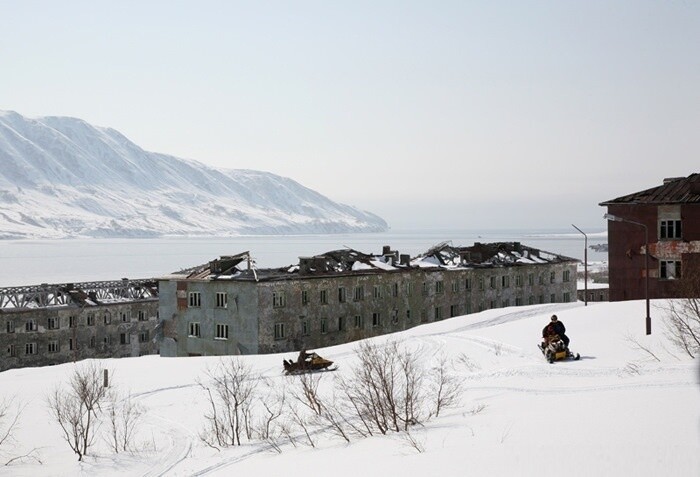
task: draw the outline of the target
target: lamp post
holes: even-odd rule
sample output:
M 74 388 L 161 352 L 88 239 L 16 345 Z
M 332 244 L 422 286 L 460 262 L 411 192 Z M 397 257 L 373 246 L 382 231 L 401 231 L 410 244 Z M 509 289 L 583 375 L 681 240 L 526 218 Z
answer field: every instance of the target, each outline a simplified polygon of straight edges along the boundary
M 578 231 L 584 235 L 584 292 L 584 302 L 587 307 L 587 299 L 588 295 L 587 288 L 587 248 L 588 250 L 587 241 L 587 235 L 583 231 L 573 224 L 570 224 Z
M 648 263 L 649 251 L 648 228 L 646 224 L 626 219 L 607 213 L 603 216 L 606 220 L 618 222 L 625 222 L 643 227 L 645 232 L 645 242 L 646 246 L 645 253 L 645 289 L 646 311 L 646 334 L 650 336 L 651 332 L 650 303 L 649 298 L 649 268 Z

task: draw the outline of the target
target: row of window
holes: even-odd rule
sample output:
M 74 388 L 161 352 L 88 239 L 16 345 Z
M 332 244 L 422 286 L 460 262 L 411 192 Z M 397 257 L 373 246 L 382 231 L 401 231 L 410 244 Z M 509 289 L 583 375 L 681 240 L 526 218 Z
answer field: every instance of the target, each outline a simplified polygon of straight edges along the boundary
M 47 343 L 47 353 L 57 353 L 61 351 L 61 344 L 60 340 L 49 340 Z M 36 342 L 32 342 L 24 344 L 24 355 L 32 355 L 38 353 L 38 347 Z M 18 356 L 19 348 L 17 344 L 9 344 L 7 350 L 8 357 L 14 357 Z M 140 343 L 147 343 L 150 339 L 150 331 L 144 330 L 139 332 L 138 339 Z M 68 338 L 68 349 L 72 351 L 77 350 L 81 347 L 77 340 L 73 338 Z M 131 335 L 127 333 L 120 333 L 120 345 L 130 344 L 131 340 Z M 91 336 L 87 344 L 88 348 L 93 349 L 96 347 L 97 337 Z M 112 337 L 108 335 L 103 338 L 103 343 L 107 346 L 112 344 Z
M 351 322 L 347 322 L 346 317 L 339 317 L 331 330 L 328 318 L 320 318 L 318 331 L 323 334 L 333 331 L 344 332 L 351 326 L 356 329 L 364 329 L 364 316 L 355 314 Z M 453 317 L 472 313 L 471 304 L 467 304 L 464 309 L 459 305 L 451 305 L 449 309 L 449 317 Z M 490 301 L 487 308 L 485 303 L 480 303 L 478 311 L 503 307 L 508 307 L 512 305 L 508 298 L 499 302 L 495 300 Z M 304 316 L 300 316 L 300 322 L 299 331 L 302 336 L 309 336 L 312 331 L 311 322 Z M 274 339 L 279 340 L 287 338 L 285 323 L 280 322 L 274 324 Z M 372 312 L 372 327 L 382 326 L 382 312 Z M 444 320 L 443 307 L 434 307 L 433 312 L 433 321 Z M 399 324 L 401 313 L 396 309 L 391 311 L 389 319 L 393 325 Z M 427 322 L 428 314 L 426 310 L 422 310 L 420 314 L 420 322 Z M 410 322 L 412 317 L 410 308 L 404 313 L 405 321 Z M 570 293 L 563 293 L 563 302 L 571 302 L 571 297 Z M 524 306 L 523 299 L 519 297 L 515 299 L 515 306 Z M 536 304 L 535 296 L 529 296 L 528 305 Z M 537 303 L 545 303 L 545 295 L 540 295 L 537 299 Z M 556 302 L 556 294 L 550 294 L 550 302 Z
M 500 277 L 489 277 L 489 288 L 510 288 L 510 276 L 504 275 Z M 451 281 L 451 291 L 456 293 L 462 290 L 468 291 L 472 290 L 472 278 L 467 278 L 462 281 Z M 273 308 L 279 308 L 285 307 L 287 302 L 285 290 L 273 291 Z M 365 289 L 363 285 L 354 287 L 353 294 L 354 301 L 362 301 L 365 297 Z M 338 287 L 338 302 L 343 303 L 347 301 L 346 287 Z M 435 281 L 434 286 L 435 294 L 443 294 L 445 290 L 444 281 Z M 383 298 L 381 286 L 373 286 L 372 298 L 377 299 Z M 328 304 L 328 290 L 320 290 L 319 299 L 321 304 Z M 309 304 L 309 294 L 308 290 L 301 290 L 301 305 Z M 395 283 L 390 286 L 391 296 L 399 296 L 399 284 Z M 515 280 L 516 287 L 523 287 L 525 275 L 516 275 Z M 564 270 L 562 276 L 563 283 L 571 281 L 571 275 L 570 270 Z M 430 282 L 423 282 L 422 294 L 429 295 L 431 286 Z M 535 274 L 531 273 L 527 275 L 528 286 L 533 286 L 535 282 Z M 481 276 L 478 280 L 478 290 L 485 290 L 485 278 Z M 406 294 L 411 296 L 414 283 L 409 282 L 406 286 Z M 556 283 L 556 273 L 551 271 L 548 279 L 550 283 Z M 543 275 L 538 275 L 538 284 L 546 284 L 547 278 Z
M 188 292 L 188 307 L 201 307 L 202 301 L 201 292 Z M 228 308 L 228 294 L 224 292 L 217 292 L 215 295 L 216 308 Z
M 61 322 L 60 318 L 56 316 L 47 318 L 47 324 L 46 329 L 53 330 L 61 329 Z M 34 319 L 24 320 L 24 329 L 28 332 L 38 331 L 38 327 L 37 320 Z M 64 327 L 74 328 L 80 325 L 78 316 L 72 315 L 68 317 L 67 323 L 64 322 Z M 6 320 L 6 333 L 15 333 L 17 328 L 14 320 Z M 130 311 L 119 313 L 119 318 L 121 322 L 130 322 L 132 319 Z M 95 314 L 90 313 L 86 315 L 86 326 L 95 326 Z M 142 310 L 138 312 L 138 321 L 147 321 L 148 317 L 146 312 Z M 104 324 L 112 324 L 111 313 L 107 312 L 103 317 Z
M 217 323 L 215 327 L 214 339 L 223 340 L 229 340 L 229 325 L 225 324 Z M 201 338 L 201 326 L 199 322 L 189 322 L 188 329 L 188 336 L 196 338 Z

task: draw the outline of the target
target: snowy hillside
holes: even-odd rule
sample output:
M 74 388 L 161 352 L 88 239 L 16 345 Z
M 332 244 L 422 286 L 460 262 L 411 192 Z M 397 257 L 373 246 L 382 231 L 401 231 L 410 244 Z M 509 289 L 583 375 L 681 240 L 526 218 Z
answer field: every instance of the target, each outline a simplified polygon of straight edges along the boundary
M 457 405 L 412 428 L 413 445 L 402 433 L 352 439 L 350 443 L 319 430 L 312 433 L 313 448 L 299 427 L 279 443 L 279 453 L 270 443 L 244 440 L 242 446 L 215 451 L 199 440 L 207 407 L 206 392 L 196 383 L 219 358 L 159 358 L 154 356 L 101 361 L 98 366 L 114 369 L 114 384 L 133 393 L 133 400 L 144 408 L 136 453 L 112 453 L 103 439 L 96 442 L 93 455 L 80 464 L 60 436 L 58 426 L 50 419 L 43 397 L 59 383 L 65 383 L 74 364 L 41 369 L 18 369 L 0 373 L 0 396 L 16 395 L 17 401 L 26 405 L 12 449 L 0 449 L 4 461 L 34 449 L 42 464 L 35 461 L 0 467 L 0 474 L 29 476 L 46 475 L 240 475 L 364 477 L 409 476 L 540 476 L 544 475 L 587 476 L 700 476 L 700 380 L 697 361 L 673 349 L 666 338 L 660 310 L 653 308 L 654 329 L 651 337 L 644 334 L 644 301 L 591 304 L 554 304 L 493 310 L 425 325 L 399 334 L 371 340 L 381 346 L 390 339 L 401 339 L 407 348 L 417 350 L 422 366 L 435 366 L 442 355 L 448 359 L 448 370 L 462 381 L 463 391 Z M 573 350 L 581 354 L 581 361 L 547 363 L 535 345 L 551 313 L 557 313 L 566 326 Z M 281 360 L 295 357 L 290 354 L 242 357 L 276 389 L 298 385 L 299 377 L 283 377 Z M 338 377 L 348 378 L 356 362 L 356 342 L 317 351 L 340 365 L 338 371 L 322 374 L 319 390 L 327 390 Z
M 197 162 L 145 151 L 113 129 L 96 127 L 78 119 L 63 117 L 25 118 L 15 112 L 0 112 L 0 238 L 113 237 L 149 237 L 165 235 L 183 235 L 224 236 L 247 234 L 370 232 L 387 230 L 387 224 L 376 215 L 334 202 L 290 179 L 263 172 L 248 170 L 218 170 Z

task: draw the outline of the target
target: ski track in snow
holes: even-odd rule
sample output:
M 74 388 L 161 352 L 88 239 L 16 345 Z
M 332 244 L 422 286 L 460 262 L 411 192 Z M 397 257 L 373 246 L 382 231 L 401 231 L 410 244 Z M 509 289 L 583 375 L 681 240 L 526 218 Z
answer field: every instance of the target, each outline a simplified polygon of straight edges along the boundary
M 168 452 L 158 451 L 159 458 L 147 471 L 142 474 L 143 477 L 157 477 L 164 476 L 171 472 L 178 464 L 186 459 L 191 453 L 192 447 L 196 439 L 190 430 L 175 420 L 167 419 L 161 416 L 154 415 L 153 413 L 146 413 L 146 421 L 153 424 L 169 442 Z M 177 386 L 170 386 L 133 394 L 132 397 L 139 401 L 153 396 L 159 393 L 188 388 L 197 386 L 197 383 Z

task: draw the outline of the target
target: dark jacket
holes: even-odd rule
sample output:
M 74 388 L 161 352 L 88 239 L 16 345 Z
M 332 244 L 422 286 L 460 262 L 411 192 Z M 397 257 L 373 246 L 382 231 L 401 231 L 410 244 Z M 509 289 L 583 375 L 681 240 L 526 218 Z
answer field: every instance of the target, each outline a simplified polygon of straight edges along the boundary
M 564 338 L 566 330 L 564 324 L 560 321 L 555 322 L 551 322 L 543 329 L 542 334 L 543 337 L 547 337 L 556 334 Z

